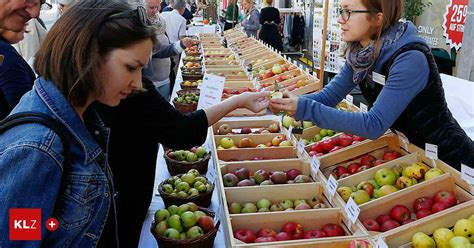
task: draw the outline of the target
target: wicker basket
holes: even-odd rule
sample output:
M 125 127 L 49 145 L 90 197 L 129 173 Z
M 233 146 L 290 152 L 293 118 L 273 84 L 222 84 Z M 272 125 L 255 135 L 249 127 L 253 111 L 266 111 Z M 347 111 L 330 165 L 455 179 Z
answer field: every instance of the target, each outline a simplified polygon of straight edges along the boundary
M 200 174 L 204 175 L 207 173 L 208 167 L 208 163 L 211 157 L 210 153 L 208 153 L 200 160 L 194 162 L 180 161 L 172 159 L 168 157 L 167 153 L 165 153 L 164 156 L 167 166 L 167 168 L 171 176 L 173 176 L 179 174 L 187 173 L 189 170 L 194 169 L 198 170 Z
M 162 182 L 161 182 L 158 188 L 158 191 L 166 207 L 166 208 L 172 205 L 176 205 L 179 206 L 186 203 L 191 202 L 192 202 L 199 206 L 203 207 L 207 207 L 210 205 L 213 191 L 216 185 L 212 184 L 212 190 L 201 193 L 199 195 L 190 197 L 182 198 L 175 196 L 173 196 L 167 193 L 162 190 L 162 186 L 168 181 L 166 180 Z M 179 177 L 184 174 L 178 174 Z M 200 175 L 203 176 L 205 175 Z
M 159 248 L 212 248 L 214 245 L 214 241 L 216 237 L 220 224 L 220 220 L 218 220 L 213 229 L 206 233 L 202 236 L 196 239 L 182 240 L 176 240 L 168 238 L 164 236 L 158 235 L 154 231 L 156 223 L 153 220 L 150 230 L 157 242 Z M 214 218 L 215 214 L 211 211 L 205 208 L 200 207 L 199 210 L 205 212 L 209 216 Z
M 179 96 L 181 96 L 187 94 L 193 94 L 198 95 L 200 94 L 200 90 L 198 89 L 181 89 L 183 90 L 179 90 L 175 93 Z
M 197 89 L 197 85 L 195 86 L 183 85 L 184 82 L 181 82 L 180 85 L 181 89 L 187 90 L 190 89 Z
M 178 103 L 177 101 L 173 100 L 173 103 L 176 109 L 183 113 L 188 113 L 193 112 L 197 110 L 197 103 L 190 104 L 184 103 Z
M 192 81 L 196 81 L 202 79 L 203 79 L 203 75 L 201 74 L 193 75 L 195 74 L 182 74 L 182 78 L 185 82 L 187 80 Z
M 190 56 L 197 57 L 202 55 L 201 52 L 185 52 L 186 56 Z

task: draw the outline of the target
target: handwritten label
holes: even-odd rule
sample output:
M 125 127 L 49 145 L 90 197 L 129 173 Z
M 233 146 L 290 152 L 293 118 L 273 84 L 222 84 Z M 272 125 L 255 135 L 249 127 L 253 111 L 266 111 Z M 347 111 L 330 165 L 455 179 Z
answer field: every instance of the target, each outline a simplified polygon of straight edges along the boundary
M 353 104 L 353 96 L 351 95 L 347 95 L 346 97 L 346 101 L 351 104 Z
M 376 243 L 375 247 L 378 248 L 388 248 L 388 246 L 383 239 L 384 238 L 379 237 L 376 242 Z
M 346 213 L 351 221 L 352 224 L 356 223 L 357 220 L 360 213 L 360 209 L 355 202 L 351 196 L 346 204 L 344 209 Z
M 300 154 L 303 154 L 305 150 L 304 147 L 305 149 L 305 144 L 303 140 L 301 138 L 297 143 L 297 149 Z
M 431 159 L 436 160 L 438 159 L 438 147 L 439 146 L 427 143 L 425 145 L 425 155 L 426 157 Z
M 311 167 L 315 172 L 316 174 L 319 171 L 321 163 L 318 157 L 317 156 L 313 156 L 311 160 Z
M 408 139 L 403 132 L 396 130 L 395 131 L 399 139 L 400 143 L 404 149 L 408 151 L 408 145 L 409 141 Z
M 461 178 L 469 184 L 472 185 L 474 185 L 474 168 L 471 168 L 463 164 L 461 164 Z
M 200 89 L 200 94 L 198 104 L 198 109 L 202 109 L 207 108 L 216 104 L 220 103 L 224 87 L 225 77 L 222 77 L 214 75 L 205 74 Z
M 332 198 L 335 194 L 337 190 L 338 184 L 337 180 L 335 179 L 333 175 L 330 175 L 328 180 L 327 183 L 327 187 L 329 195 L 329 197 L 331 197 Z
M 368 106 L 361 102 L 360 105 L 361 112 L 368 112 Z

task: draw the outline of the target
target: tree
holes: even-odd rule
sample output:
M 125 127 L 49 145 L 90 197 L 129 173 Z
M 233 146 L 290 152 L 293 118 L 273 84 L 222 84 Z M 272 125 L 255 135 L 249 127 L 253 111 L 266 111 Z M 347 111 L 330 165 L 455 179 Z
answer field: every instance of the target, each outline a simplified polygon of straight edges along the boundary
M 415 22 L 417 16 L 421 16 L 425 9 L 426 8 L 432 5 L 432 3 L 431 2 L 425 3 L 422 2 L 422 0 L 405 0 L 405 2 L 404 17 L 408 20 Z

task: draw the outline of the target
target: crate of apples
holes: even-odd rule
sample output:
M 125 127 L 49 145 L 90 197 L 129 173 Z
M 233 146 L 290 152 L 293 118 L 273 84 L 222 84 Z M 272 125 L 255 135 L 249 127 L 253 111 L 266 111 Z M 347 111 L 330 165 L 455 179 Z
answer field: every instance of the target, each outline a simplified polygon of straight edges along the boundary
M 231 214 L 236 214 L 270 212 L 301 210 L 316 209 L 329 208 L 328 204 L 324 203 L 323 198 L 318 196 L 314 196 L 310 199 L 293 199 L 295 200 L 288 199 L 282 200 L 278 202 L 273 202 L 265 198 L 261 199 L 256 202 L 248 202 L 242 204 L 238 202 L 233 202 L 228 205 L 230 215 Z
M 232 135 L 241 134 L 260 134 L 279 133 L 280 131 L 280 126 L 276 123 L 272 123 L 266 127 L 258 127 L 260 128 L 245 127 L 232 129 L 229 124 L 223 124 L 218 127 L 216 134 L 221 135 L 234 134 Z
M 313 181 L 309 176 L 302 174 L 301 170 L 295 169 L 291 169 L 287 171 L 268 171 L 261 169 L 257 170 L 253 175 L 250 174 L 249 169 L 245 168 L 238 168 L 231 172 L 224 174 L 222 178 L 224 187 L 240 187 L 262 185 L 284 184 L 299 183 L 308 183 Z

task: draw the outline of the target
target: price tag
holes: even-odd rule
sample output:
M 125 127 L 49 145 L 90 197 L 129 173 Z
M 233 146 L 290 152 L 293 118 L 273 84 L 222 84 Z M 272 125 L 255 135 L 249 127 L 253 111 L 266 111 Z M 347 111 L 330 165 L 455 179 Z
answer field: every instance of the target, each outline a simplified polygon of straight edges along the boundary
M 388 246 L 383 239 L 384 238 L 379 237 L 376 242 L 376 243 L 375 247 L 378 248 L 388 248 Z
M 436 160 L 438 159 L 438 147 L 439 146 L 427 143 L 425 145 L 425 156 L 431 159 Z
M 313 156 L 311 160 L 311 167 L 315 172 L 316 174 L 319 170 L 320 166 L 320 161 L 318 157 L 317 156 Z
M 346 101 L 350 103 L 351 104 L 353 104 L 353 96 L 351 95 L 347 95 L 346 97 Z
M 329 197 L 332 198 L 335 194 L 337 190 L 338 184 L 337 180 L 335 179 L 333 175 L 330 175 L 330 176 L 327 183 L 327 190 L 328 188 Z
M 212 106 L 221 102 L 222 93 L 224 88 L 225 78 L 226 77 L 222 77 L 214 75 L 205 74 L 200 89 L 200 95 L 198 103 L 198 109 L 203 109 Z
M 368 106 L 361 102 L 360 105 L 361 112 L 368 112 Z
M 396 133 L 399 138 L 399 140 L 404 149 L 408 151 L 408 145 L 409 141 L 408 139 L 403 132 L 396 130 L 395 131 Z
M 461 164 L 461 178 L 469 184 L 472 185 L 474 185 L 474 168 L 471 168 L 463 164 Z
M 352 223 L 352 224 L 356 223 L 358 216 L 360 212 L 360 209 L 355 202 L 351 196 L 345 206 L 345 211 Z
M 290 126 L 287 130 L 287 134 L 286 135 L 288 140 L 291 138 L 292 134 L 293 126 Z
M 303 140 L 301 138 L 297 143 L 297 149 L 300 154 L 303 154 L 305 150 L 304 147 L 305 149 L 305 144 Z

